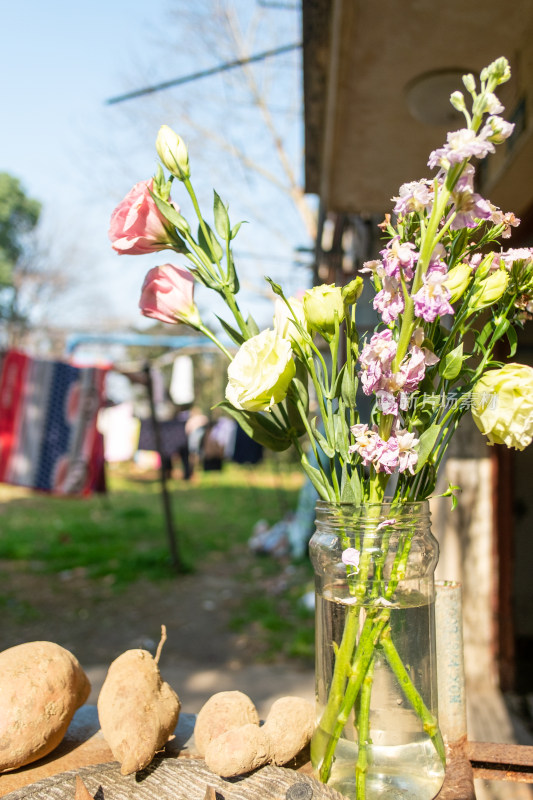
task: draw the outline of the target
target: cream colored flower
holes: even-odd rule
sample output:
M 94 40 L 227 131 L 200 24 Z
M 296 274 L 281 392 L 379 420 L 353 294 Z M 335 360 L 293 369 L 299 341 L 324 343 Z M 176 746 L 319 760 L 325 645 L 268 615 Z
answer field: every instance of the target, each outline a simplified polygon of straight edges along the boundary
M 292 314 L 284 300 L 277 296 L 274 306 L 274 330 L 281 338 L 290 340 L 293 343 L 303 345 L 305 339 L 293 322 L 295 319 L 306 332 L 308 329 L 307 322 L 304 314 L 303 305 L 301 301 L 294 297 L 289 297 L 288 302 L 293 313 Z
M 475 385 L 472 398 L 472 415 L 479 430 L 488 437 L 489 444 L 502 444 L 522 451 L 533 439 L 533 367 L 512 363 L 501 368 L 487 371 Z
M 333 335 L 335 332 L 335 316 L 340 324 L 344 320 L 345 312 L 344 302 L 341 288 L 337 287 L 333 284 L 322 284 L 306 291 L 303 300 L 303 308 L 309 327 L 322 333 Z
M 167 125 L 163 125 L 160 129 L 156 141 L 156 149 L 162 163 L 174 176 L 180 180 L 190 177 L 190 170 L 188 153 L 186 145 L 180 137 Z
M 228 368 L 228 383 L 226 389 L 226 399 L 237 409 L 252 411 L 265 410 L 282 401 L 285 397 L 290 383 L 295 374 L 295 366 L 290 341 L 279 336 L 275 331 L 268 329 L 243 343 Z

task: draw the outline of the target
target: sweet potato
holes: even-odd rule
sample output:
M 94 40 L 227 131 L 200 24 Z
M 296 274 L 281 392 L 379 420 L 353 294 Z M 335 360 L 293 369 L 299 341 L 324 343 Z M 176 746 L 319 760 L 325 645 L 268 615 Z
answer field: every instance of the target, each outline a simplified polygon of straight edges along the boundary
M 206 764 L 210 770 L 219 775 L 227 778 L 245 774 L 268 763 L 283 765 L 294 759 L 309 742 L 315 726 L 314 706 L 308 701 L 298 697 L 286 696 L 275 701 L 262 728 L 258 723 L 257 714 L 250 699 L 238 692 L 222 692 L 209 699 L 199 713 L 195 729 L 195 742 L 199 751 L 198 738 L 202 744 Z M 244 724 L 237 722 L 251 707 L 255 713 L 254 720 Z
M 279 699 L 274 702 L 268 714 L 264 725 L 262 729 L 269 742 L 269 762 L 279 766 L 289 762 L 309 743 L 315 727 L 315 710 L 313 704 L 303 698 L 287 696 Z
M 121 774 L 126 775 L 144 768 L 151 762 L 156 752 L 161 749 L 172 736 L 178 719 L 181 704 L 177 695 L 168 683 L 162 681 L 157 661 L 147 650 L 133 649 L 122 654 L 111 664 L 97 701 L 98 714 L 102 732 L 114 756 L 121 764 Z
M 17 768 L 32 762 L 50 753 L 62 740 L 75 712 L 86 700 L 90 692 L 90 682 L 76 658 L 66 649 L 52 642 L 36 641 L 14 646 L 0 653 L 0 772 Z
M 259 717 L 255 706 L 250 698 L 245 694 L 239 691 L 224 691 L 215 694 L 209 698 L 199 711 L 195 725 L 194 734 L 196 749 L 201 756 L 205 755 L 208 746 L 211 741 L 232 728 L 237 728 L 247 724 L 259 725 Z
M 233 777 L 244 774 L 264 765 L 269 761 L 269 739 L 264 733 L 264 729 L 255 724 L 250 723 L 226 731 L 211 741 L 207 746 L 205 754 L 205 761 L 208 769 L 222 777 Z

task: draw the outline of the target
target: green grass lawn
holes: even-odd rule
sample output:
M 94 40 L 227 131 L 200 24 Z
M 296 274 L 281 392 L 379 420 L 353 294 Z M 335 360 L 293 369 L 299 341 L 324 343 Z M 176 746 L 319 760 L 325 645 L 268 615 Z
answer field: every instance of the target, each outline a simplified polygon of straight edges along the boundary
M 288 510 L 294 510 L 302 480 L 299 472 L 286 464 L 277 472 L 268 463 L 252 469 L 229 464 L 219 473 L 196 471 L 193 481 L 171 480 L 168 485 L 180 558 L 188 571 L 200 570 L 224 559 L 235 568 L 235 579 L 249 588 L 249 599 L 235 613 L 232 623 L 233 630 L 243 630 L 252 625 L 259 628 L 268 652 L 310 659 L 313 636 L 312 614 L 304 609 L 298 599 L 312 587 L 312 571 L 308 562 L 288 566 L 268 556 L 250 558 L 248 544 L 255 523 L 261 518 L 271 524 L 281 519 Z M 156 582 L 175 579 L 175 572 L 171 562 L 159 482 L 156 474 L 140 474 L 130 467 L 115 467 L 108 470 L 108 494 L 81 499 L 51 497 L 8 486 L 0 486 L 0 560 L 15 561 L 27 571 L 54 574 L 81 568 L 89 579 L 107 579 L 117 592 L 141 577 Z M 280 590 L 269 592 L 256 589 L 276 581 L 285 570 L 290 577 Z
M 173 574 L 159 482 L 155 476 L 147 478 L 128 468 L 108 469 L 109 494 L 80 499 L 51 497 L 4 486 L 0 495 L 1 509 L 0 558 L 27 561 L 30 568 L 54 573 L 83 566 L 91 577 L 113 575 L 118 586 L 140 576 L 156 579 Z M 273 523 L 283 516 L 283 505 L 294 509 L 300 482 L 299 474 L 291 471 L 276 476 L 267 466 L 252 470 L 228 465 L 219 473 L 197 472 L 193 481 L 172 480 L 167 483 L 172 506 L 172 515 L 180 556 L 188 569 L 193 570 L 201 561 L 214 555 L 228 553 L 236 546 L 245 545 L 250 537 L 254 524 L 261 518 Z

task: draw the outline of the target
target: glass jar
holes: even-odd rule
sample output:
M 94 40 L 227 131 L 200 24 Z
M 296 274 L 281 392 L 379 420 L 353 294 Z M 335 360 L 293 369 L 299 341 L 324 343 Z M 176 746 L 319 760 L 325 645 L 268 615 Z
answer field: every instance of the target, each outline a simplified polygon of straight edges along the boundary
M 428 501 L 395 504 L 335 505 L 318 501 L 316 513 L 316 530 L 310 542 L 310 555 L 315 570 L 316 592 L 316 673 L 317 727 L 311 743 L 311 758 L 317 778 L 353 800 L 431 800 L 438 794 L 444 779 L 445 751 L 437 720 L 437 688 L 434 615 L 434 572 L 438 558 L 438 543 L 431 533 Z

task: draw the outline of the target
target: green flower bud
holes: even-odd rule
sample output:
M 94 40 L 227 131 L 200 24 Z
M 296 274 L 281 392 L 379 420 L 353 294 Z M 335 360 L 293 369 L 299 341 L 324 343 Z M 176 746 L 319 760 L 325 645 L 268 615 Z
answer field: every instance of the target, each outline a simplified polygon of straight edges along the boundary
M 449 271 L 446 280 L 442 283 L 450 291 L 451 295 L 448 301 L 452 304 L 461 298 L 470 283 L 472 276 L 472 268 L 467 264 L 463 262 L 458 264 Z
M 472 74 L 465 74 L 462 79 L 465 87 L 470 94 L 474 93 L 476 88 L 475 79 Z
M 478 311 L 488 307 L 496 302 L 502 297 L 506 290 L 509 280 L 509 275 L 505 269 L 499 269 L 480 282 L 474 291 L 469 301 L 468 305 L 469 311 Z
M 163 125 L 160 129 L 156 141 L 156 149 L 162 163 L 170 172 L 175 177 L 180 180 L 184 180 L 190 176 L 190 168 L 187 148 L 182 139 L 167 125 Z
M 361 295 L 363 288 L 363 281 L 362 277 L 358 276 L 357 277 L 341 288 L 343 300 L 345 305 L 351 305 L 355 304 Z
M 462 112 L 466 109 L 464 96 L 462 92 L 456 91 L 451 94 L 450 99 L 451 104 L 457 111 Z
M 481 72 L 481 79 L 484 80 L 492 79 L 498 85 L 508 81 L 511 76 L 511 69 L 508 60 L 504 57 L 500 57 L 494 61 Z
M 494 251 L 492 251 L 483 258 L 480 263 L 476 270 L 476 281 L 484 278 L 489 274 L 495 255 L 496 255 Z
M 304 314 L 310 329 L 315 330 L 324 335 L 328 336 L 335 334 L 335 318 L 339 324 L 344 320 L 345 314 L 344 302 L 341 289 L 333 284 L 329 285 L 323 284 L 306 291 L 303 298 L 303 304 Z

